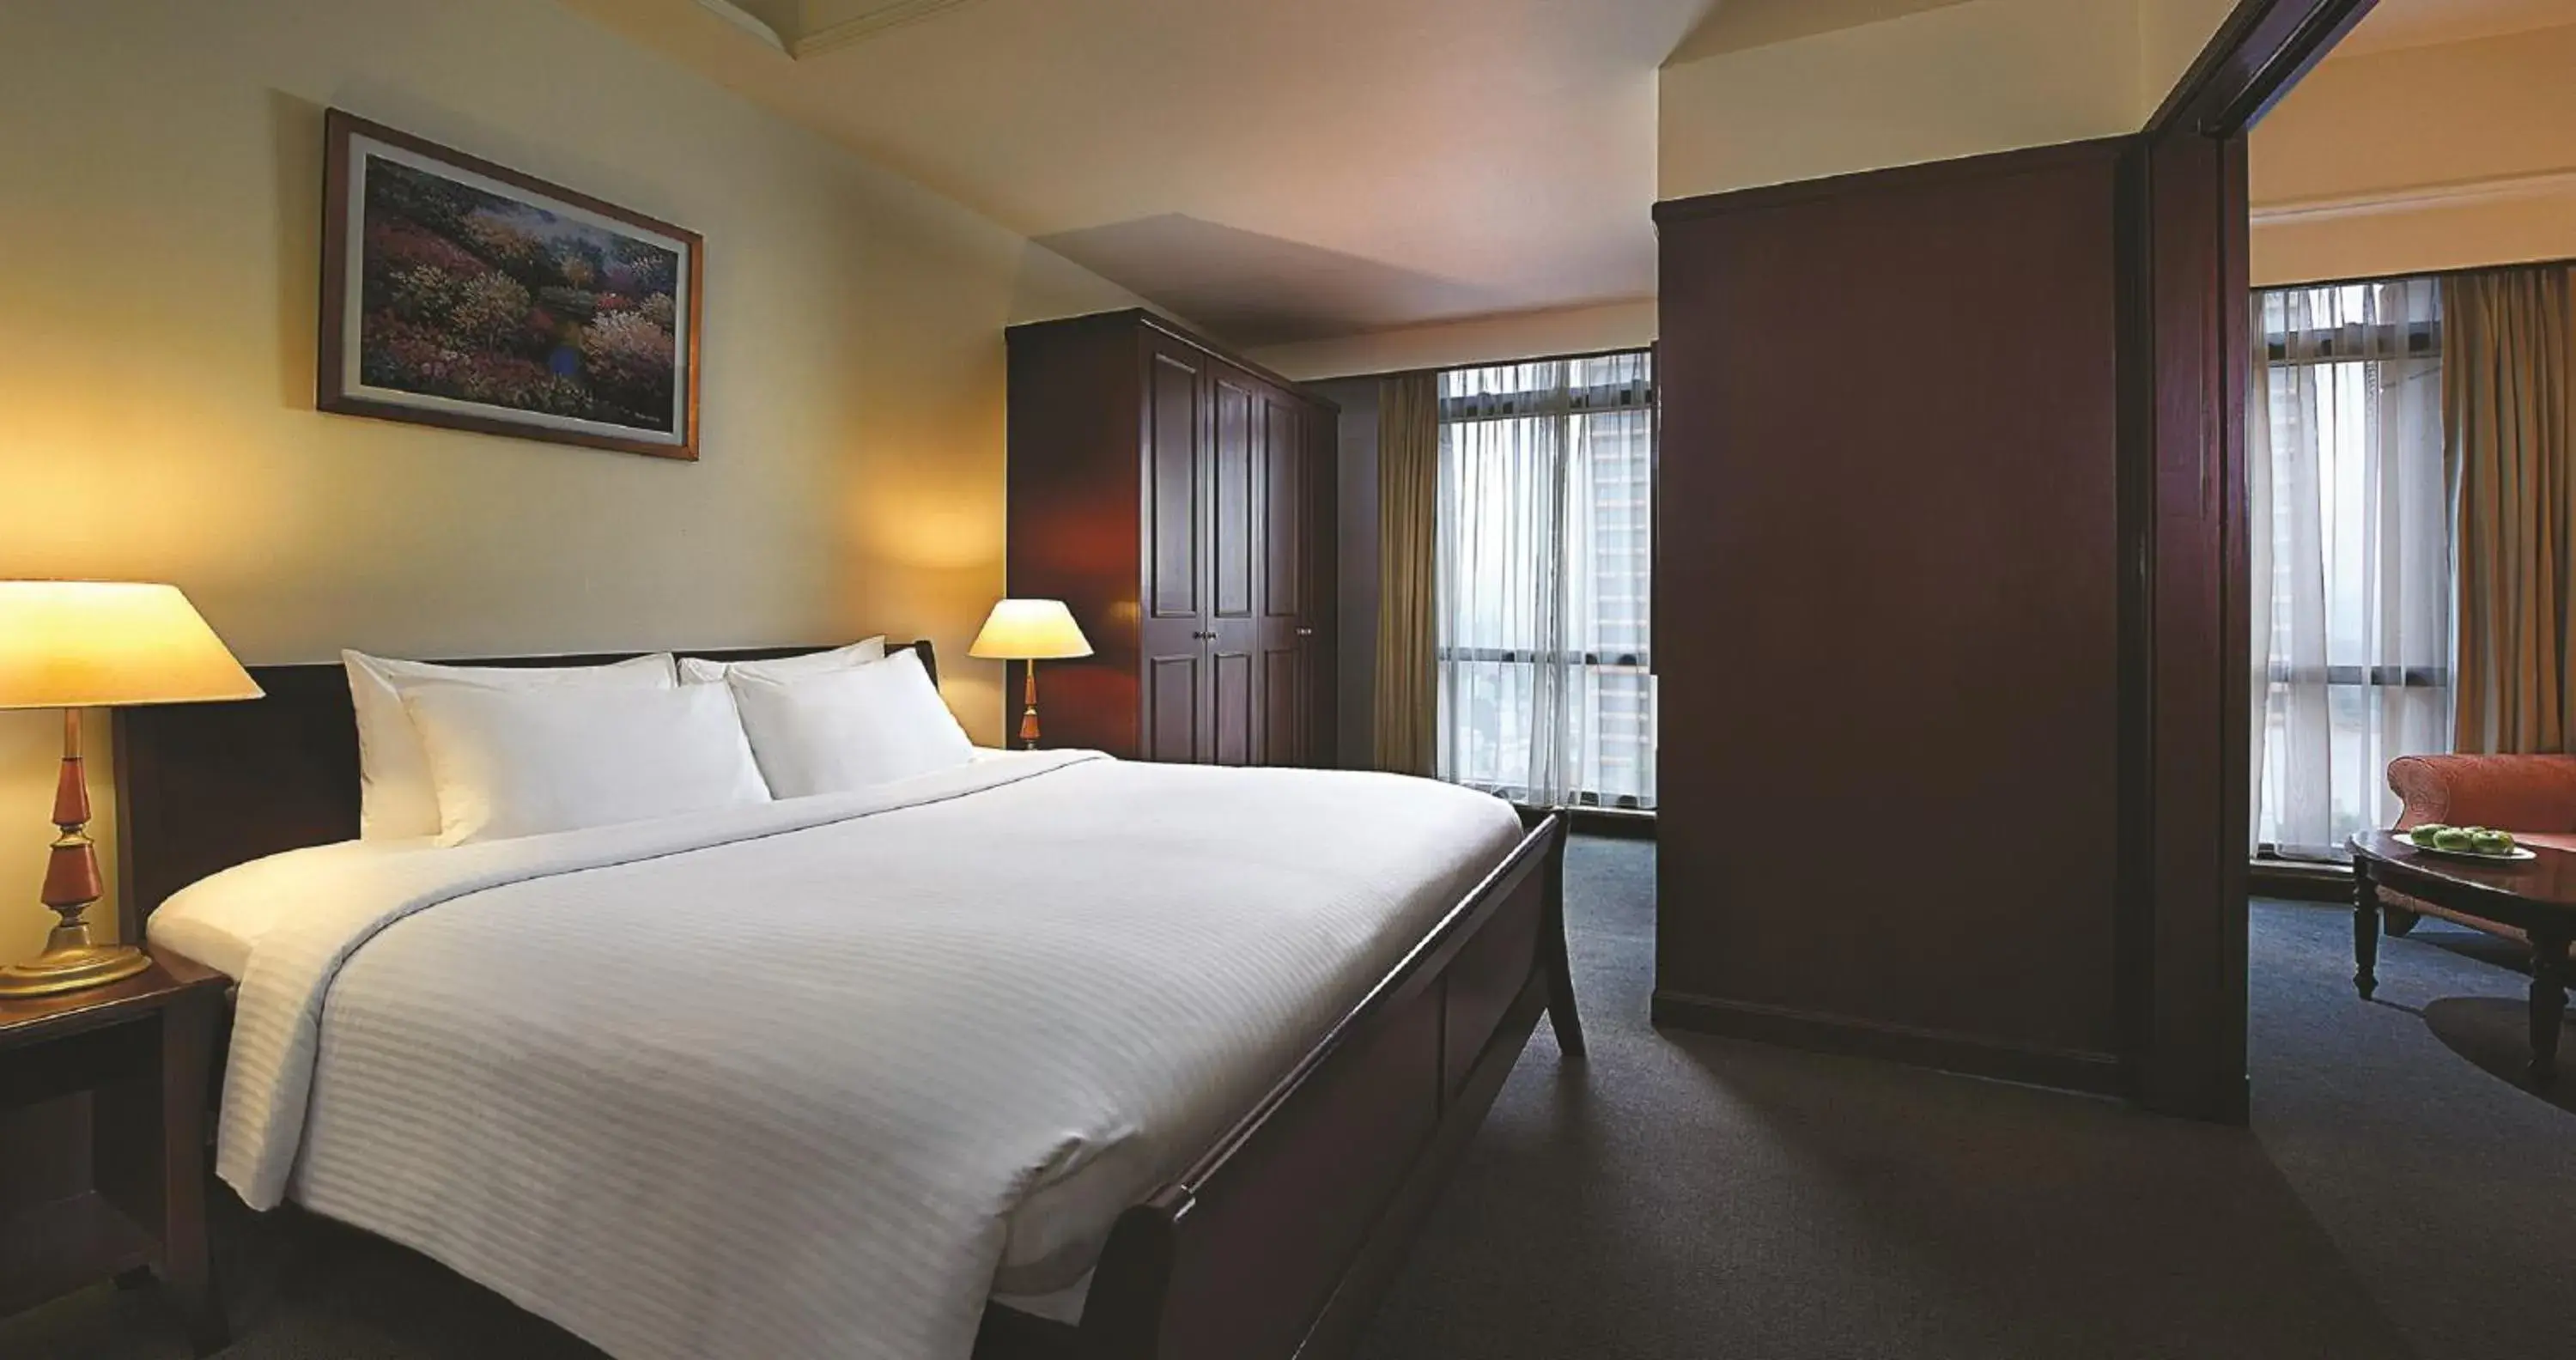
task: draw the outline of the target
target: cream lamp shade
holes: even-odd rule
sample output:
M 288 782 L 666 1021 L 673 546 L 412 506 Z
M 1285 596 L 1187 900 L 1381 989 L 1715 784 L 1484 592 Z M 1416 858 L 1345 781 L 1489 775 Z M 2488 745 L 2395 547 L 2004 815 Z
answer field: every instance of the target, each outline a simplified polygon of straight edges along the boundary
M 81 746 L 81 708 L 255 699 L 263 693 L 178 589 L 158 584 L 0 580 L 0 709 L 61 708 L 64 740 L 51 821 L 55 825 L 40 900 L 60 917 L 36 959 L 0 966 L 0 998 L 48 996 L 121 981 L 149 969 L 152 959 L 135 945 L 98 943 L 85 914 L 105 893 L 95 848 L 86 828 L 92 814 Z
M 0 580 L 0 709 L 95 707 L 255 699 L 263 693 L 179 590 L 164 584 Z
M 1006 599 L 998 601 L 969 650 L 971 656 L 988 659 L 1023 660 L 1079 658 L 1091 655 L 1093 650 L 1063 601 L 1050 599 Z

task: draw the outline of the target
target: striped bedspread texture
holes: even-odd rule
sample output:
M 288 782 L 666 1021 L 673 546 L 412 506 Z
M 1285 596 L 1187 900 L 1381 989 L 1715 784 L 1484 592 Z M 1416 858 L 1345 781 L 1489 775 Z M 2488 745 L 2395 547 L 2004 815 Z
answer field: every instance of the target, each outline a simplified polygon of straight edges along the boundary
M 287 1200 L 417 1249 L 618 1357 L 968 1358 L 988 1295 L 1060 1292 L 1082 1283 L 1117 1213 L 1176 1175 L 1293 1066 L 1519 839 L 1518 818 L 1498 799 L 1430 781 L 1352 772 L 1210 769 L 1044 751 L 1013 755 L 871 790 L 579 832 L 366 858 L 295 852 L 222 874 L 181 894 L 273 892 L 294 905 L 255 945 L 242 972 L 218 1141 L 218 1173 L 257 1209 Z

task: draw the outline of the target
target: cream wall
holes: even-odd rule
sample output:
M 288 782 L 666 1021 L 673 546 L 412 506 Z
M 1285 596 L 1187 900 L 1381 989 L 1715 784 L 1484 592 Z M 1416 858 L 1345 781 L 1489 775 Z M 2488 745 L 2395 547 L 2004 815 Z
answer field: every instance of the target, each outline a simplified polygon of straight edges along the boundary
M 1659 192 L 1667 199 L 2133 132 L 2144 124 L 2234 6 L 2231 0 L 1964 0 L 1869 23 L 1667 64 L 1660 80 Z
M 2237 8 L 2238 0 L 2138 0 L 2138 100 L 2139 124 L 2142 128 L 2191 68 L 2228 16 Z
M 2255 220 L 2252 261 L 2256 283 L 2282 283 L 2439 270 L 2576 256 L 2576 51 L 2576 25 L 2463 42 L 2333 57 L 2321 65 L 2256 128 L 2249 147 Z
M 1252 350 L 1247 356 L 1293 379 L 1310 380 L 1456 366 L 1647 346 L 1657 338 L 1657 303 L 1649 298 L 1584 307 L 1507 314 Z
M 870 166 L 547 0 L 10 0 L 0 18 L 0 242 L 0 574 L 174 580 L 250 663 L 324 660 L 344 645 L 427 656 L 843 639 L 874 630 L 937 641 L 953 705 L 980 739 L 1000 737 L 999 672 L 962 654 L 985 609 L 1003 587 L 1003 326 L 1014 321 L 1133 304 L 1131 296 L 953 204 Z M 312 407 L 322 109 L 356 112 L 696 230 L 706 237 L 702 462 L 690 464 L 315 413 Z M 0 960 L 32 953 L 50 916 L 36 906 L 58 723 L 48 714 L 0 714 Z M 93 784 L 110 805 L 104 758 Z

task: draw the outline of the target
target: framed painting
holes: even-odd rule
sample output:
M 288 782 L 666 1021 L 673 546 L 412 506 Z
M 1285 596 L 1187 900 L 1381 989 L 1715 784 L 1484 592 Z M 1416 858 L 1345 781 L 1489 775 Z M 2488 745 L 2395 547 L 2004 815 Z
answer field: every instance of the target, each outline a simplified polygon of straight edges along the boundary
M 325 206 L 317 406 L 329 411 L 691 460 L 698 454 L 698 354 L 703 248 L 699 235 L 336 110 L 326 113 Z

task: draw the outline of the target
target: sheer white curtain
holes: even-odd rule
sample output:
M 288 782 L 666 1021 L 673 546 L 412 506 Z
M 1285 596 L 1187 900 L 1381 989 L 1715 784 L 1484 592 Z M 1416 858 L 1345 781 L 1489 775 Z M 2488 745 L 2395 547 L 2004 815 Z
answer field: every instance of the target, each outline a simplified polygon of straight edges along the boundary
M 2289 857 L 2335 858 L 2349 833 L 2393 820 L 2398 806 L 2384 784 L 2386 764 L 2401 755 L 2449 749 L 2452 628 L 2451 542 L 2444 472 L 2439 287 L 2432 279 L 2398 279 L 2365 284 L 2271 290 L 2258 296 L 2262 369 L 2248 439 L 2257 530 L 2269 521 L 2268 559 L 2257 563 L 2257 650 L 2265 656 L 2256 836 L 2259 843 Z
M 1648 630 L 1654 418 L 1649 353 L 1637 353 L 1455 370 L 1441 374 L 1437 603 L 1438 767 L 1441 777 L 1540 806 L 1654 807 L 1654 719 Z

